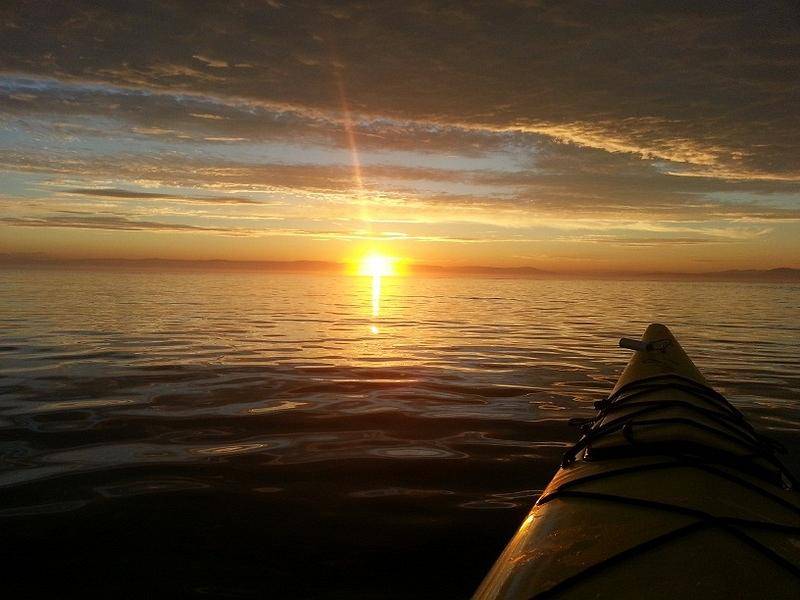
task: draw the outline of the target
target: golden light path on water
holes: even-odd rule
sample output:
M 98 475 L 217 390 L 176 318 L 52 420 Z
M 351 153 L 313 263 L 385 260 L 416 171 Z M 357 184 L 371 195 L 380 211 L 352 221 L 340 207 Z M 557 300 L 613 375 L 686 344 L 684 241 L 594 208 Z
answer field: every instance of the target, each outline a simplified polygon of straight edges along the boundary
M 376 252 L 372 252 L 364 257 L 361 261 L 359 269 L 359 274 L 372 277 L 372 292 L 371 296 L 372 306 L 372 315 L 373 319 L 378 319 L 380 312 L 381 282 L 382 277 L 396 275 L 395 262 L 395 258 L 386 256 Z M 375 322 L 370 325 L 370 331 L 374 334 L 378 334 L 380 330 Z
M 373 275 L 372 286 L 372 315 L 375 319 L 379 316 L 380 306 L 381 282 L 381 275 Z

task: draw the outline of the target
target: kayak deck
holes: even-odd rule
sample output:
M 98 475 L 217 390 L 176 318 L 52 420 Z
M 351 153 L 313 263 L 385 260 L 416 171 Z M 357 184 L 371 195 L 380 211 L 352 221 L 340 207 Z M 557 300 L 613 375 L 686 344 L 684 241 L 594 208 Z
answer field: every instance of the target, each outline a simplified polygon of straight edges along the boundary
M 748 597 L 797 598 L 800 593 L 800 501 L 791 476 L 775 457 L 775 445 L 754 430 L 739 411 L 711 388 L 667 328 L 656 324 L 649 326 L 640 342 L 627 342 L 637 350 L 608 398 L 597 403 L 598 416 L 576 422 L 584 435 L 564 456 L 563 464 L 473 597 L 483 600 L 499 598 L 673 598 L 680 595 L 692 598 Z

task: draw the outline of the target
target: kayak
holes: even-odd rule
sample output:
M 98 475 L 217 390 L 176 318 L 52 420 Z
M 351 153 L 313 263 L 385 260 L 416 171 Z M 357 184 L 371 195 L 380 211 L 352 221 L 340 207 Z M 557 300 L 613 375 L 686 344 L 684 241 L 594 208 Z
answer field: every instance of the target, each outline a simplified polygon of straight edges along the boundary
M 776 456 L 781 446 L 755 431 L 739 410 L 711 387 L 666 326 L 652 323 L 639 341 L 623 338 L 619 344 L 635 352 L 609 396 L 595 404 L 597 416 L 572 421 L 583 432 L 578 442 L 564 454 L 561 466 L 474 595 L 474 600 L 562 598 L 684 598 L 720 599 L 743 598 L 800 599 L 800 500 L 796 481 Z

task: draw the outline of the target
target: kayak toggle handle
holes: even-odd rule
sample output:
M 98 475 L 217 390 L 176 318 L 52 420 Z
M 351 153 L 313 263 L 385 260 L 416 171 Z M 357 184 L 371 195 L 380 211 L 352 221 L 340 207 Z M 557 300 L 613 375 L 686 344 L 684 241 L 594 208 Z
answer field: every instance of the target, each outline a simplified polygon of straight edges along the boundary
M 636 351 L 652 351 L 665 352 L 671 346 L 672 342 L 668 339 L 655 340 L 651 342 L 648 342 L 624 337 L 619 340 L 619 347 L 629 349 Z
M 619 341 L 619 347 L 628 349 L 636 351 L 647 351 L 651 349 L 651 345 L 648 343 L 641 340 L 637 340 L 629 338 L 623 337 Z

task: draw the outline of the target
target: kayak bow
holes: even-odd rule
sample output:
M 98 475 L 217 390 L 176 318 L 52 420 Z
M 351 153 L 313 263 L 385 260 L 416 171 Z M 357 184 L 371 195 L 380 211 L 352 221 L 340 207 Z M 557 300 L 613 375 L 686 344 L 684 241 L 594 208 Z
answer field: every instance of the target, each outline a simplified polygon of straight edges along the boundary
M 551 598 L 741 598 L 800 599 L 800 502 L 793 477 L 774 455 L 778 444 L 757 433 L 734 406 L 712 389 L 668 329 L 661 324 L 650 324 L 641 341 L 622 338 L 620 345 L 636 351 L 608 398 L 595 404 L 599 412 L 594 418 L 574 420 L 584 435 L 564 456 L 562 465 L 474 595 L 475 600 Z

